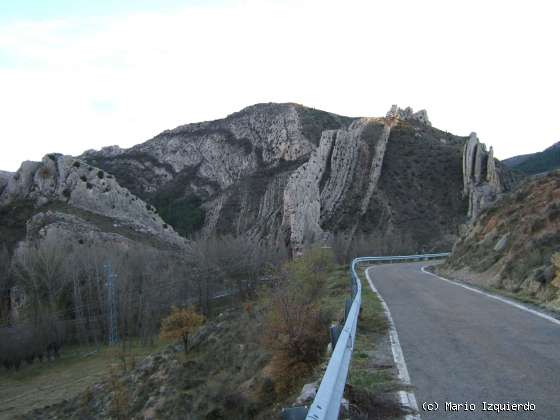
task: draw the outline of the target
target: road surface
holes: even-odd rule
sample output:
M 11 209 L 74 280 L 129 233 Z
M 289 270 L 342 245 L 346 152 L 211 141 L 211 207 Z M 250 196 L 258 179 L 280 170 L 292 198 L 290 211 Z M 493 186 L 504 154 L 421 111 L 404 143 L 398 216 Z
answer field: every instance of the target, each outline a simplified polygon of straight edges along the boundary
M 560 419 L 560 325 L 508 304 L 444 281 L 420 270 L 427 262 L 417 263 L 377 265 L 368 269 L 369 277 L 387 304 L 393 319 L 422 419 L 525 419 L 548 420 Z M 534 411 L 483 411 L 499 407 L 484 404 L 524 403 L 534 404 Z M 446 402 L 456 404 L 467 403 L 466 408 L 473 411 L 465 411 L 465 406 L 446 406 Z M 525 410 L 533 406 L 524 405 Z M 363 287 L 369 287 L 366 280 Z M 460 411 L 449 411 L 456 408 Z

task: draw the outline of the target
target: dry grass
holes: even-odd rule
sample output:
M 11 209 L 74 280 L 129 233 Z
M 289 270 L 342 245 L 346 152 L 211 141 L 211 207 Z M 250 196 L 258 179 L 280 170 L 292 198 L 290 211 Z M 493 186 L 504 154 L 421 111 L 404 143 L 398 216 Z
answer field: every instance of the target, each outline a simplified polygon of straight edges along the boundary
M 98 351 L 92 346 L 75 346 L 64 349 L 59 360 L 34 364 L 30 366 L 25 366 L 17 372 L 1 370 L 0 379 L 0 419 L 10 419 L 36 408 L 51 404 L 74 397 L 84 391 L 90 386 L 107 378 L 112 365 L 121 367 L 118 358 L 118 348 L 101 347 Z M 134 344 L 131 348 L 130 353 L 139 359 L 159 349 L 162 345 L 158 344 L 153 347 L 142 347 Z

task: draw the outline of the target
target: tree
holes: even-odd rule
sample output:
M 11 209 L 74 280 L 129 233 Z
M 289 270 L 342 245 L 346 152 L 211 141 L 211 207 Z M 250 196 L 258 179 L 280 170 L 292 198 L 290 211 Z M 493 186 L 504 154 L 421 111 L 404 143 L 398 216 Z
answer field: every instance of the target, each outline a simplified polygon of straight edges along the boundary
M 169 340 L 181 339 L 183 343 L 185 354 L 187 354 L 188 348 L 188 341 L 189 335 L 197 331 L 204 322 L 205 317 L 190 309 L 183 309 L 173 306 L 170 315 L 162 320 L 160 335 L 162 339 L 171 339 Z

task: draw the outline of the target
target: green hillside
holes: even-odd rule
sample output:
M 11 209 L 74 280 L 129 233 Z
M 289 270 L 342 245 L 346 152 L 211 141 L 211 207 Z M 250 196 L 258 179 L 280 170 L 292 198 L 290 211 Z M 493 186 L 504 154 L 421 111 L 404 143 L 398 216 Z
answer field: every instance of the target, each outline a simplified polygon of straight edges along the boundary
M 536 153 L 524 159 L 517 163 L 511 162 L 514 158 L 508 159 L 511 163 L 505 162 L 511 168 L 529 175 L 531 175 L 548 172 L 555 169 L 560 168 L 560 144 L 558 143 L 541 152 Z

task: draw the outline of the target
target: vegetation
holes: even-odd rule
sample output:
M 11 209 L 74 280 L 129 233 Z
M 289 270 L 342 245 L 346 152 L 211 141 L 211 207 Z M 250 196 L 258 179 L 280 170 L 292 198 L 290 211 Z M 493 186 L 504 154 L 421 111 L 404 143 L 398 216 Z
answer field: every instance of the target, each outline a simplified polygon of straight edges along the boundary
M 193 195 L 188 197 L 178 199 L 156 206 L 162 219 L 164 220 L 174 228 L 176 232 L 183 236 L 188 237 L 198 230 L 203 226 L 205 218 L 205 212 L 201 206 L 202 202 L 199 198 Z
M 305 258 L 279 264 L 279 270 L 267 271 L 268 281 L 259 283 L 253 292 L 239 296 L 228 309 L 220 309 L 195 331 L 191 326 L 198 325 L 201 316 L 188 309 L 173 309 L 171 314 L 162 320 L 162 337 L 182 341 L 184 332 L 188 331 L 189 352 L 178 351 L 174 345 L 137 363 L 123 362 L 119 351 L 116 356 L 122 369 L 105 371 L 104 389 L 93 392 L 90 386 L 76 397 L 31 414 L 37 417 L 47 415 L 71 418 L 98 417 L 105 415 L 115 418 L 131 418 L 153 409 L 153 416 L 165 418 L 183 418 L 186 413 L 203 418 L 244 418 L 267 419 L 275 417 L 279 407 L 288 405 L 304 381 L 308 380 L 318 366 L 324 360 L 332 309 L 342 313 L 344 298 L 340 291 L 346 286 L 329 287 L 333 267 L 331 250 L 312 250 Z M 229 251 L 231 244 L 241 244 L 234 238 L 230 238 L 217 247 L 216 261 L 231 261 Z M 214 240 L 195 243 L 200 250 L 222 241 Z M 232 273 L 240 273 L 244 270 L 238 265 Z M 260 260 L 259 265 L 270 266 L 266 261 Z M 326 282 L 319 281 L 319 277 L 328 278 Z M 223 280 L 233 286 L 237 282 Z M 251 265 L 245 274 L 250 276 Z M 198 269 L 204 269 L 204 261 Z
M 556 287 L 560 289 L 560 252 L 555 252 L 551 257 L 551 263 L 553 264 L 554 270 L 554 278 L 552 282 L 552 284 Z
M 48 402 L 51 406 L 31 413 L 33 417 L 50 416 L 72 418 L 129 418 L 148 413 L 164 418 L 182 418 L 187 413 L 205 418 L 274 418 L 279 407 L 290 405 L 303 384 L 322 375 L 320 366 L 327 359 L 328 327 L 331 321 L 342 321 L 345 299 L 350 295 L 347 269 L 335 267 L 333 250 L 323 248 L 311 249 L 301 258 L 286 262 L 286 251 L 252 243 L 247 237 L 197 239 L 189 252 L 178 259 L 172 253 L 134 249 L 125 253 L 73 245 L 61 253 L 56 244 L 43 248 L 38 244 L 28 249 L 25 256 L 16 256 L 10 265 L 17 271 L 17 283 L 30 293 L 27 305 L 36 305 L 39 319 L 50 313 L 64 326 L 64 347 L 59 350 L 60 358 L 29 365 L 17 372 L 12 369 L 4 382 L 0 379 L 0 389 L 11 384 L 16 377 L 23 381 L 19 389 L 25 392 L 50 377 L 62 390 L 71 386 L 81 368 L 95 376 L 86 375 L 60 403 L 52 404 L 61 394 L 54 392 L 52 398 L 28 406 L 32 409 Z M 361 355 L 369 354 L 375 334 L 381 334 L 385 325 L 377 304 L 364 295 L 365 303 L 360 322 L 360 333 L 366 338 L 357 340 L 355 368 L 352 374 L 351 401 L 364 399 L 387 374 L 377 374 L 375 366 L 365 365 Z M 107 331 L 103 265 L 108 259 L 118 276 L 118 331 L 123 345 L 110 351 L 103 343 Z M 183 346 L 173 345 L 140 361 L 136 358 L 154 350 L 150 345 L 161 320 L 160 337 L 165 340 L 179 340 Z M 219 306 L 211 297 L 224 291 L 232 294 L 227 307 Z M 34 308 L 23 305 L 19 310 L 24 320 L 31 321 Z M 25 411 L 23 404 L 14 403 L 12 414 Z M 194 311 L 195 306 L 205 313 L 206 318 Z M 48 288 L 44 281 L 47 277 L 54 282 Z M 79 357 L 72 354 L 80 342 Z M 110 361 L 101 369 L 101 360 Z M 28 395 L 21 400 L 28 401 L 33 398 Z M 8 392 L 7 399 L 16 397 Z M 61 377 L 66 371 L 69 379 Z
M 197 331 L 204 321 L 204 317 L 191 309 L 181 309 L 173 306 L 170 315 L 164 318 L 161 323 L 161 328 L 160 337 L 163 339 L 172 340 L 181 339 L 184 349 L 185 355 L 188 351 L 188 342 L 189 336 Z
M 374 353 L 376 349 L 376 343 L 380 342 L 379 337 L 387 333 L 388 329 L 388 325 L 382 305 L 378 298 L 368 286 L 366 281 L 362 282 L 362 308 L 358 325 L 358 330 L 353 357 L 348 379 L 348 384 L 353 388 L 357 388 L 374 394 L 387 392 L 395 389 L 396 383 L 391 370 L 392 366 L 386 366 L 381 369 L 376 366 Z M 361 276 L 362 280 L 366 276 Z

